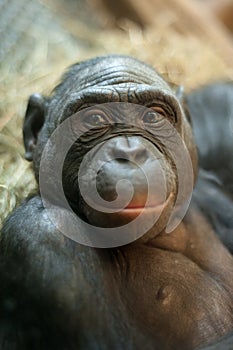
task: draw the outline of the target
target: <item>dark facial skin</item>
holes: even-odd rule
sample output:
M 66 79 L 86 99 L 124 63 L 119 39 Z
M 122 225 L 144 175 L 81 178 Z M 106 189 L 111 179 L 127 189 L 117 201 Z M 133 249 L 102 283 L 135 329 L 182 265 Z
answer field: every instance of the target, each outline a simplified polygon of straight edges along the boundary
M 91 223 L 97 225 L 101 224 L 105 227 L 115 227 L 117 222 L 119 226 L 138 215 L 138 211 L 132 209 L 143 207 L 147 196 L 145 185 L 140 172 L 136 170 L 132 163 L 136 159 L 141 165 L 147 162 L 151 172 L 158 179 L 157 187 L 160 188 L 158 172 L 158 167 L 164 168 L 164 173 L 166 177 L 168 208 L 163 214 L 153 231 L 152 236 L 154 236 L 163 230 L 173 207 L 177 189 L 177 177 L 171 157 L 164 151 L 164 147 L 158 139 L 149 131 L 145 131 L 145 126 L 149 129 L 155 128 L 155 132 L 167 142 L 166 124 L 163 131 L 164 120 L 171 122 L 178 133 L 183 137 L 191 157 L 195 177 L 197 168 L 196 151 L 192 138 L 190 125 L 185 117 L 175 94 L 156 72 L 147 65 L 136 63 L 139 69 L 135 73 L 135 61 L 128 57 L 118 57 L 117 62 L 115 57 L 109 58 L 92 63 L 94 67 L 91 75 L 89 67 L 84 66 L 81 70 L 78 64 L 72 68 L 73 75 L 54 91 L 57 91 L 49 104 L 47 120 L 38 139 L 38 144 L 33 154 L 35 174 L 38 179 L 39 163 L 43 146 L 56 126 L 75 113 L 87 107 L 99 104 L 101 108 L 103 103 L 114 102 L 132 103 L 142 106 L 151 107 L 155 115 L 156 120 L 161 119 L 157 123 L 148 121 L 148 117 L 139 111 L 137 118 L 143 125 L 143 129 L 137 127 L 130 129 L 126 125 L 123 129 L 119 127 L 112 128 L 100 125 L 97 132 L 93 131 L 90 138 L 89 134 L 83 136 L 81 141 L 75 143 L 66 158 L 63 170 L 63 180 L 64 190 L 70 203 L 75 212 Z M 79 166 L 85 154 L 98 144 L 108 141 L 108 147 L 100 150 L 107 159 L 115 158 L 106 167 L 103 174 L 97 177 L 97 185 L 100 195 L 107 200 L 113 200 L 115 193 L 115 184 L 117 179 L 113 178 L 117 173 L 122 178 L 130 179 L 136 190 L 135 195 L 130 204 L 130 213 L 122 212 L 118 214 L 103 214 L 92 209 L 83 201 L 79 193 L 78 180 Z M 85 122 L 90 126 L 95 126 L 95 121 L 91 120 L 89 110 L 77 120 L 75 127 L 85 131 Z M 109 111 L 99 110 L 97 105 L 94 113 L 111 121 L 113 118 Z M 150 206 L 156 207 L 162 201 L 159 195 Z M 157 165 L 152 161 L 151 153 L 160 161 Z M 120 121 L 122 110 L 115 118 Z M 128 162 L 122 162 L 122 158 L 128 156 Z M 124 120 L 131 122 L 130 118 L 125 115 Z M 92 178 L 87 169 L 87 179 Z M 78 79 L 73 79 L 77 70 Z M 103 76 L 98 76 L 101 70 Z M 53 173 L 51 177 L 53 182 Z
M 183 220 L 169 235 L 165 229 L 175 203 L 179 187 L 177 170 L 170 154 L 164 147 L 163 139 L 172 145 L 172 137 L 165 133 L 166 120 L 171 123 L 186 145 L 193 169 L 193 187 L 197 174 L 197 155 L 189 118 L 185 113 L 180 100 L 164 80 L 150 67 L 130 57 L 120 56 L 106 56 L 81 63 L 71 67 L 51 96 L 47 98 L 38 95 L 32 95 L 29 102 L 24 123 L 24 141 L 27 160 L 33 160 L 35 175 L 38 181 L 40 160 L 45 144 L 57 126 L 82 109 L 72 126 L 81 130 L 93 125 L 93 132 L 87 132 L 73 144 L 65 159 L 62 174 L 64 193 L 74 212 L 86 222 L 105 228 L 118 227 L 133 220 L 145 205 L 147 194 L 146 180 L 140 168 L 145 167 L 158 188 L 145 211 L 145 219 L 163 203 L 163 211 L 158 221 L 143 236 L 127 245 L 108 249 L 100 249 L 83 246 L 66 237 L 52 225 L 39 194 L 26 200 L 7 220 L 2 230 L 0 250 L 0 275 L 1 279 L 0 296 L 0 349 L 22 350 L 33 349 L 136 349 L 181 350 L 200 348 L 215 342 L 211 350 L 226 349 L 232 337 L 216 342 L 233 331 L 233 258 L 229 251 L 221 242 L 221 221 L 216 230 L 202 204 L 208 202 L 200 199 L 212 184 L 205 178 L 199 177 L 192 201 Z M 87 189 L 91 184 L 99 153 L 109 160 L 96 175 L 96 185 L 101 197 L 110 203 L 117 197 L 115 185 L 122 177 L 131 181 L 135 191 L 127 207 L 116 213 L 103 213 L 86 204 L 80 192 L 78 173 L 82 159 L 96 147 L 90 166 L 86 168 Z M 104 104 L 109 102 L 125 102 L 141 106 L 131 114 L 142 127 L 111 126 L 104 124 L 105 118 L 111 118 L 111 113 L 105 109 Z M 232 210 L 231 198 L 221 198 L 221 189 L 215 200 L 220 198 L 226 209 Z M 159 189 L 162 185 L 161 168 L 166 182 L 165 199 L 160 196 Z M 47 197 L 57 205 L 59 194 L 53 193 Z M 54 169 L 48 169 L 48 181 L 54 182 Z M 121 111 L 114 110 L 118 118 L 130 118 Z M 144 107 L 151 108 L 152 114 L 144 114 Z M 66 213 L 62 205 L 59 209 L 61 218 Z M 56 149 L 49 155 L 56 158 Z

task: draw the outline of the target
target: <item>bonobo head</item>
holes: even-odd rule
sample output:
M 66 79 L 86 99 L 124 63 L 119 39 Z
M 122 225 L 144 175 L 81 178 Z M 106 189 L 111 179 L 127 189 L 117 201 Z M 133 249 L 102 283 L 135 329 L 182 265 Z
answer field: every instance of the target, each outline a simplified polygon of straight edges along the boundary
M 197 168 L 196 151 L 189 122 L 175 92 L 171 88 L 153 68 L 131 57 L 118 55 L 112 55 L 93 59 L 73 65 L 63 77 L 61 84 L 57 86 L 49 99 L 37 94 L 31 96 L 28 105 L 24 125 L 24 142 L 26 150 L 26 159 L 33 160 L 36 179 L 39 180 L 39 169 L 42 153 L 46 143 L 56 129 L 68 120 L 72 121 L 66 129 L 62 129 L 57 137 L 59 145 L 50 149 L 50 159 L 56 158 L 66 141 L 73 140 L 67 149 L 63 164 L 62 176 L 63 188 L 67 199 L 73 210 L 87 222 L 100 227 L 116 227 L 124 225 L 136 218 L 143 211 L 146 223 L 150 215 L 160 216 L 153 228 L 153 235 L 159 233 L 166 227 L 181 188 L 187 188 L 186 184 L 181 184 L 179 177 L 187 177 L 192 189 Z M 57 172 L 53 167 L 48 173 L 47 180 L 53 182 Z M 189 174 L 185 153 L 191 159 L 192 173 Z

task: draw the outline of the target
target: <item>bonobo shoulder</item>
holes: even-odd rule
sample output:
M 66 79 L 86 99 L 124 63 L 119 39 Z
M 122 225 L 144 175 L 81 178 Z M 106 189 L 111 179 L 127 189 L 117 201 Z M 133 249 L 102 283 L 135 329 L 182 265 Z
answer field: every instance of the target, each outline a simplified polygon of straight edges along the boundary
M 4 267 L 7 272 L 17 270 L 18 272 L 15 276 L 21 276 L 18 282 L 19 283 L 26 279 L 22 270 L 27 269 L 27 278 L 30 276 L 31 281 L 26 282 L 32 286 L 39 274 L 41 274 L 45 267 L 46 263 L 50 262 L 50 270 L 56 269 L 56 265 L 59 260 L 64 262 L 66 258 L 65 239 L 63 235 L 59 232 L 48 218 L 41 199 L 39 196 L 35 196 L 24 201 L 8 218 L 3 226 L 0 239 L 0 247 L 1 273 L 3 273 L 6 279 L 12 279 L 10 273 L 6 275 L 4 271 Z M 41 280 L 48 278 L 42 274 L 40 278 Z
M 49 219 L 47 215 L 40 196 L 34 196 L 26 199 L 7 219 L 3 227 L 2 231 L 1 240 L 9 239 L 13 242 L 15 241 L 20 242 L 24 241 L 29 243 L 32 239 L 35 242 L 40 242 L 43 238 L 43 236 L 48 236 L 56 238 L 60 237 L 59 231 L 55 231 L 55 227 Z

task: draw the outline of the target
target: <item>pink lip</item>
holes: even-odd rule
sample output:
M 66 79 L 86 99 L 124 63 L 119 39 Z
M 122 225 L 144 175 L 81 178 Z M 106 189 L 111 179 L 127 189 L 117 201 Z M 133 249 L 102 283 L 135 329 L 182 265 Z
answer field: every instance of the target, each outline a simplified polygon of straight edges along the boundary
M 129 206 L 123 209 L 122 208 L 121 215 L 127 215 L 131 216 L 134 215 L 134 216 L 138 215 L 143 212 L 146 214 L 159 213 L 165 208 L 170 201 L 173 196 L 173 194 L 170 194 L 168 198 L 167 198 L 165 202 L 158 204 L 153 205 L 155 206 Z
M 128 207 L 122 210 L 123 213 L 128 214 L 126 213 L 133 214 L 131 213 L 139 214 L 144 211 L 146 213 L 152 212 L 159 211 L 164 207 L 166 202 L 165 203 L 158 205 L 151 207 L 153 206 L 147 207 L 149 206 L 141 207 Z

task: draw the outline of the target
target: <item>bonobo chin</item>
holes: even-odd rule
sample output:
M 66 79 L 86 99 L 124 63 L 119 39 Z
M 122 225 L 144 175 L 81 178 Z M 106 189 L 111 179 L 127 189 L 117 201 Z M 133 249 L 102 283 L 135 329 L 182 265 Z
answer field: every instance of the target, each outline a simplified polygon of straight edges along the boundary
M 71 66 L 50 96 L 30 95 L 23 126 L 25 158 L 32 163 L 38 186 L 38 192 L 26 199 L 8 218 L 3 226 L 0 245 L 0 326 L 0 350 L 62 349 L 117 349 L 128 350 L 132 349 L 185 350 L 192 349 L 227 350 L 233 341 L 233 210 L 232 152 L 233 146 L 233 84 L 229 82 L 210 85 L 185 95 L 165 81 L 154 68 L 132 57 L 120 55 L 109 55 L 88 60 Z

